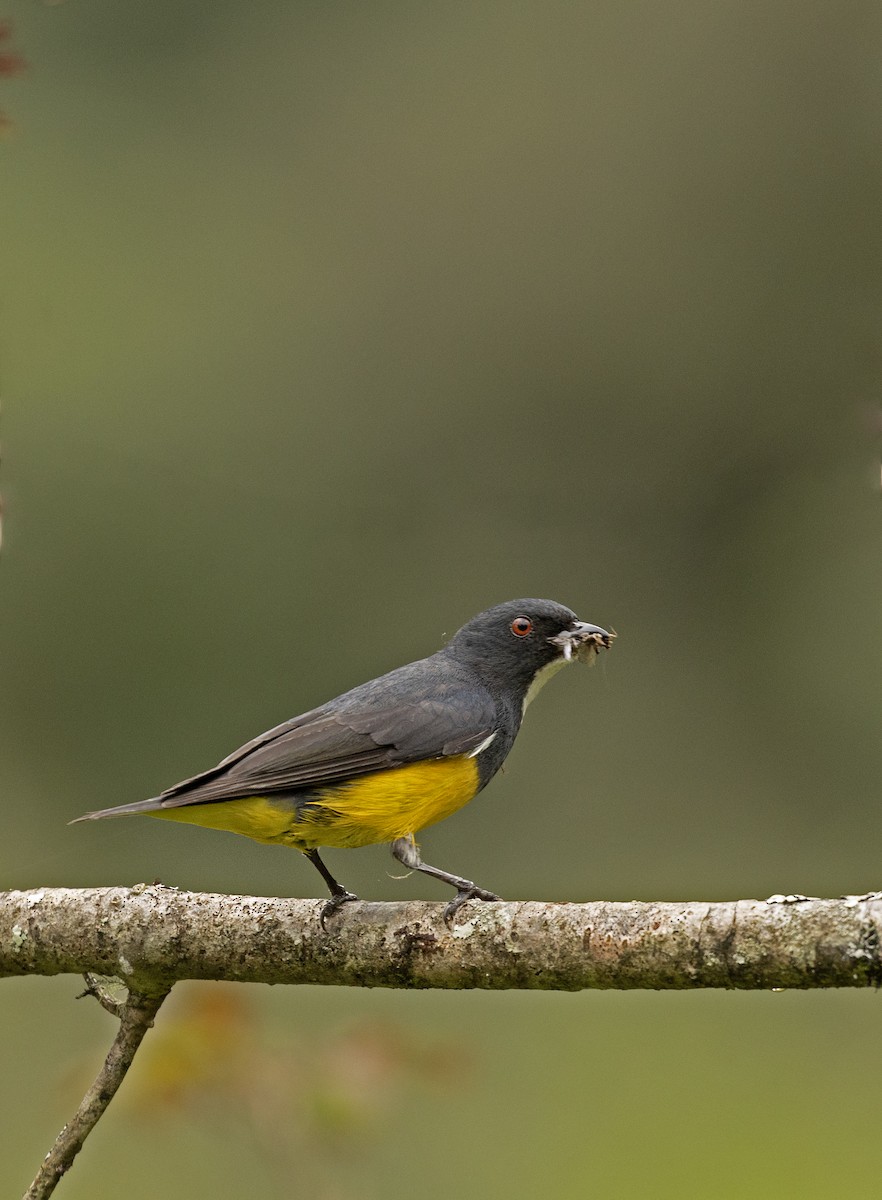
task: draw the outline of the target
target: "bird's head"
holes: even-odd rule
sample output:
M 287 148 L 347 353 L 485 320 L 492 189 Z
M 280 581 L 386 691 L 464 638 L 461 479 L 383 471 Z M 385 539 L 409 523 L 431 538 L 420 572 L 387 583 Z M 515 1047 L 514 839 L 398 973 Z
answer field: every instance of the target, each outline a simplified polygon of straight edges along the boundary
M 553 601 L 530 598 L 506 602 L 484 611 L 465 624 L 448 643 L 447 650 L 455 657 L 471 666 L 483 677 L 522 694 L 526 703 L 555 669 L 573 660 L 592 662 L 601 649 L 608 649 L 615 635 L 596 625 L 581 621 L 571 609 Z

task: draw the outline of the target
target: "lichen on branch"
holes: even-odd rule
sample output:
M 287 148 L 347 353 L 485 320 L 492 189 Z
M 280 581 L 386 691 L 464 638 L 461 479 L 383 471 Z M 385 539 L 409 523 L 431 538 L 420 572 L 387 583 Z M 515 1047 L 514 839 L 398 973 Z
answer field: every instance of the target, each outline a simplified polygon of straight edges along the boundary
M 580 904 L 533 902 L 469 902 L 451 930 L 443 922 L 443 904 L 420 902 L 349 903 L 322 928 L 319 917 L 324 901 L 190 893 L 158 884 L 131 888 L 41 889 L 0 893 L 0 976 L 94 972 L 119 976 L 131 990 L 149 993 L 185 979 L 387 987 L 576 990 L 587 988 L 650 989 L 736 988 L 747 989 L 878 986 L 882 981 L 882 893 L 834 899 L 791 897 L 711 903 L 595 902 Z

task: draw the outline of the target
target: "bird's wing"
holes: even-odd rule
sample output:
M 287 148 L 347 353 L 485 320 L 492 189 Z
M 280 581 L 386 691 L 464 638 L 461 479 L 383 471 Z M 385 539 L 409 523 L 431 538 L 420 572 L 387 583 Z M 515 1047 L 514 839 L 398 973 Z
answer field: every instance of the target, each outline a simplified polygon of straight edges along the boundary
M 263 795 L 337 784 L 358 775 L 421 760 L 470 753 L 495 730 L 495 708 L 490 695 L 481 689 L 458 687 L 433 688 L 432 700 L 403 700 L 387 689 L 367 686 L 269 731 L 226 758 L 216 767 L 168 789 L 157 798 L 157 807 L 168 808 L 253 795 Z
M 391 749 L 340 724 L 334 716 L 324 716 L 305 723 L 282 728 L 271 740 L 259 740 L 254 748 L 235 753 L 216 767 L 184 781 L 161 793 L 157 799 L 160 807 L 167 808 L 250 795 L 264 795 L 282 791 L 290 791 L 339 782 L 362 773 L 381 769 L 392 764 Z

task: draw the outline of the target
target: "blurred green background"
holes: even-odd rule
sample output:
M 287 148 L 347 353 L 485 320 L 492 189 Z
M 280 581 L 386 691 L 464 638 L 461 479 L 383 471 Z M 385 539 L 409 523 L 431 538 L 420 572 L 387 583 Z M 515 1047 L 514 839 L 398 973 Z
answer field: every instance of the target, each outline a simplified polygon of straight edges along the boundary
M 250 736 L 367 678 L 429 651 L 483 606 L 519 595 L 552 596 L 621 636 L 598 670 L 565 672 L 532 710 L 506 771 L 475 804 L 422 838 L 427 858 L 513 898 L 701 899 L 857 892 L 881 886 L 879 377 L 882 16 L 878 5 L 585 2 L 206 3 L 6 0 L 27 75 L 0 83 L 0 106 L 13 125 L 0 148 L 0 333 L 5 539 L 0 576 L 1 886 L 130 884 L 155 878 L 190 889 L 315 896 L 316 873 L 295 854 L 226 835 L 143 820 L 67 828 L 82 811 L 138 799 L 210 765 Z M 263 1196 L 350 1200 L 408 1196 L 737 1198 L 876 1197 L 881 1001 L 871 994 L 423 994 L 180 987 L 129 1081 L 58 1193 L 66 1198 Z M 66 978 L 1 984 L 0 1190 L 19 1195 L 101 1059 L 113 1023 Z M 327 856 L 332 869 L 365 898 L 442 897 L 443 888 L 399 873 L 383 847 Z

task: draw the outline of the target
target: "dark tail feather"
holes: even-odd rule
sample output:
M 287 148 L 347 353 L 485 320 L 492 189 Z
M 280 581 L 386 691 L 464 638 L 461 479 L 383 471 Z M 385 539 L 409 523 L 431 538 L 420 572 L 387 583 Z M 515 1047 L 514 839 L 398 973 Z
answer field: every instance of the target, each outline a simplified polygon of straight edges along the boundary
M 82 816 L 73 820 L 69 824 L 78 823 L 84 821 L 101 819 L 107 817 L 121 816 L 156 811 L 162 807 L 159 797 L 148 799 L 124 805 L 86 813 Z

